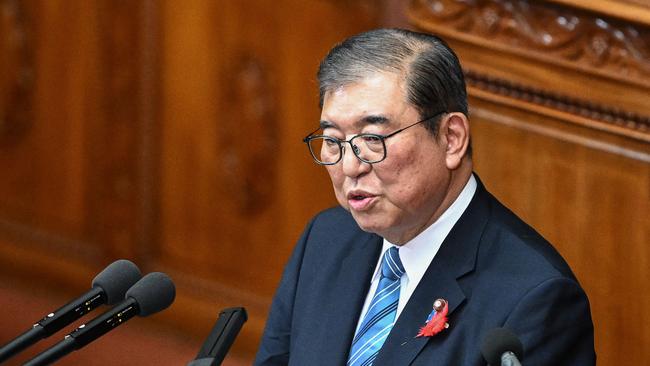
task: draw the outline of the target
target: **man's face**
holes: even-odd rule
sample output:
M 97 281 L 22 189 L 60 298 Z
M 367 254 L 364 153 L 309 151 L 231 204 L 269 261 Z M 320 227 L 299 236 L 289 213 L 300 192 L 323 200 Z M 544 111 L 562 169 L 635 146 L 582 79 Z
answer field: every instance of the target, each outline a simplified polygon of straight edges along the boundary
M 349 144 L 345 144 L 344 156 L 338 163 L 327 167 L 338 202 L 351 212 L 358 225 L 365 231 L 376 233 L 395 244 L 403 244 L 418 234 L 436 220 L 448 206 L 451 173 L 446 164 L 446 141 L 444 137 L 436 138 L 422 123 L 385 140 L 387 153 L 385 160 L 374 164 L 363 163 L 351 152 Z M 406 101 L 404 80 L 402 76 L 392 73 L 375 73 L 357 82 L 325 94 L 321 116 L 321 124 L 325 126 L 323 133 L 346 141 L 360 133 L 387 134 L 421 120 L 418 111 Z

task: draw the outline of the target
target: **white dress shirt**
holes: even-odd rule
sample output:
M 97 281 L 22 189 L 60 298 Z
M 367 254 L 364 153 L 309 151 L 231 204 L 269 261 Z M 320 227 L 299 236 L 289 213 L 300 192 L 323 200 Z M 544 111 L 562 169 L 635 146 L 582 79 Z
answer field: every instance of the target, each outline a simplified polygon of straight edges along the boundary
M 449 208 L 432 224 L 410 241 L 399 247 L 399 256 L 405 269 L 405 273 L 401 278 L 400 296 L 395 320 L 396 321 L 438 251 L 442 243 L 455 224 L 468 206 L 477 188 L 476 179 L 471 175 L 463 190 Z M 380 268 L 383 253 L 392 246 L 397 246 L 384 239 L 382 251 L 376 266 L 372 280 L 357 326 L 358 330 L 370 304 L 379 282 L 381 273 Z

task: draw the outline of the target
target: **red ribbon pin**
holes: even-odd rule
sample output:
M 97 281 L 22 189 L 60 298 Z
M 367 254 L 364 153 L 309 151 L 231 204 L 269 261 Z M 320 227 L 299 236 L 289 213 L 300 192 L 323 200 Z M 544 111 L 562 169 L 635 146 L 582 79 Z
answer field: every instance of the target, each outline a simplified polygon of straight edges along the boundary
M 430 313 L 426 323 L 420 330 L 416 337 L 430 337 L 435 335 L 445 329 L 449 327 L 449 324 L 447 323 L 448 305 L 447 301 L 443 299 L 438 299 L 434 301 L 432 313 Z

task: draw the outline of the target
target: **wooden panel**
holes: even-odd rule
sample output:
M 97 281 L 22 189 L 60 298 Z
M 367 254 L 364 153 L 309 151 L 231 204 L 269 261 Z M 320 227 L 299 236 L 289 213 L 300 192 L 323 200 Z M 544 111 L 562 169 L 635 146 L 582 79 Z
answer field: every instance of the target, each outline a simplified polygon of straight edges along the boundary
M 631 364 L 645 360 L 650 356 L 640 344 L 645 342 L 644 329 L 648 324 L 645 312 L 650 303 L 650 284 L 643 279 L 649 277 L 650 206 L 650 146 L 640 146 L 628 141 L 614 142 L 590 136 L 585 131 L 548 128 L 555 122 L 526 111 L 515 111 L 496 108 L 478 100 L 472 100 L 472 122 L 477 170 L 488 186 L 505 204 L 523 217 L 553 243 L 568 261 L 589 295 L 596 328 L 596 340 L 599 364 L 606 365 L 619 363 Z M 622 354 L 617 351 L 626 347 L 631 351 Z
M 21 21 L 9 22 L 25 25 L 24 38 L 30 57 L 23 56 L 23 71 L 33 78 L 26 109 L 30 114 L 28 129 L 3 142 L 0 162 L 4 179 L 0 180 L 0 224 L 3 228 L 1 233 L 10 245 L 3 248 L 11 258 L 11 251 L 33 250 L 36 257 L 28 260 L 41 260 L 46 268 L 43 272 L 48 273 L 62 265 L 79 270 L 99 267 L 112 258 L 121 257 L 135 258 L 142 225 L 142 202 L 145 198 L 143 178 L 140 174 L 140 156 L 147 153 L 145 122 L 151 121 L 143 116 L 144 101 L 140 65 L 147 67 L 143 49 L 139 43 L 143 32 L 141 15 L 144 8 L 139 4 L 104 2 L 83 3 L 59 2 L 25 2 L 3 1 L 3 7 Z M 4 123 L 9 127 L 17 123 L 10 113 Z M 10 261 L 28 259 L 18 255 Z
M 143 201 L 152 197 L 146 195 L 143 162 L 148 150 L 146 125 L 152 121 L 146 103 L 154 93 L 141 85 L 148 83 L 146 70 L 151 66 L 145 51 L 157 44 L 147 39 L 146 15 L 151 2 L 114 2 L 24 1 L 2 0 L 0 4 L 0 47 L 3 52 L 1 66 L 0 144 L 0 276 L 5 313 L 0 332 L 1 344 L 25 330 L 46 313 L 89 288 L 93 276 L 107 264 L 120 257 L 133 259 L 146 271 L 146 262 L 139 257 L 139 242 L 143 241 L 145 222 L 141 217 L 151 215 Z M 144 345 L 149 341 L 135 325 L 133 338 Z M 111 356 L 100 345 L 96 353 Z M 77 364 L 74 358 L 60 364 Z M 16 359 L 26 361 L 27 352 Z M 43 349 L 45 342 L 32 350 Z
M 650 286 L 645 279 L 650 276 L 650 252 L 647 245 L 650 241 L 650 106 L 646 103 L 650 90 L 650 29 L 641 11 L 635 18 L 612 12 L 601 12 L 604 1 L 584 2 L 566 0 L 549 2 L 509 1 L 435 1 L 413 0 L 409 12 L 412 23 L 418 27 L 443 36 L 458 53 L 467 77 L 476 170 L 489 188 L 511 208 L 536 228 L 555 245 L 571 265 L 590 298 L 596 330 L 596 348 L 600 365 L 643 364 L 650 356 L 643 345 L 650 343 L 646 329 L 650 326 L 650 318 L 645 315 L 650 304 Z M 620 2 L 618 10 L 640 7 L 640 3 Z
M 2 319 L 1 344 L 26 329 L 40 317 L 88 288 L 94 275 L 108 263 L 119 257 L 133 258 L 146 271 L 146 262 L 137 258 L 138 240 L 142 240 L 144 186 L 140 166 L 147 147 L 144 113 L 146 89 L 141 87 L 144 77 L 139 68 L 148 69 L 142 43 L 145 23 L 141 17 L 150 2 L 92 2 L 18 1 L 2 0 L 0 4 L 0 43 L 11 55 L 8 63 L 2 63 L 1 91 L 10 93 L 0 106 L 3 133 L 0 144 L 0 276 L 4 284 L 0 297 L 9 302 L 5 316 L 13 316 L 12 320 Z M 143 345 L 162 342 L 154 336 L 149 339 L 134 325 L 134 339 Z M 109 357 L 110 353 L 100 345 L 94 352 Z M 77 364 L 74 357 L 60 364 Z M 110 335 L 113 341 L 120 340 L 120 335 Z M 26 361 L 27 352 L 16 359 Z
M 36 264 L 39 260 L 50 270 L 65 262 L 76 263 L 73 272 L 80 271 L 79 262 L 93 258 L 100 248 L 85 245 L 86 203 L 83 190 L 87 172 L 84 165 L 84 136 L 88 131 L 84 121 L 88 116 L 86 112 L 95 109 L 85 103 L 94 101 L 92 91 L 82 89 L 86 79 L 92 79 L 98 70 L 92 62 L 95 51 L 87 46 L 95 35 L 88 25 L 90 8 L 66 4 L 2 1 L 2 10 L 7 32 L 1 36 L 7 44 L 20 40 L 19 46 L 13 46 L 13 58 L 20 66 L 8 70 L 7 75 L 19 75 L 26 80 L 26 93 L 13 94 L 22 101 L 11 101 L 4 105 L 8 112 L 4 117 L 5 132 L 13 130 L 15 125 L 26 123 L 19 133 L 5 134 L 1 144 L 0 165 L 3 179 L 0 179 L 0 221 L 4 241 L 12 242 L 13 246 L 2 246 L 4 260 L 12 270 L 16 268 L 17 261 L 26 266 L 32 259 L 19 254 L 32 251 L 46 254 L 34 259 Z M 13 112 L 12 108 L 21 108 L 29 115 L 27 123 L 20 120 L 21 112 Z M 88 56 L 85 60 L 73 56 L 83 52 Z

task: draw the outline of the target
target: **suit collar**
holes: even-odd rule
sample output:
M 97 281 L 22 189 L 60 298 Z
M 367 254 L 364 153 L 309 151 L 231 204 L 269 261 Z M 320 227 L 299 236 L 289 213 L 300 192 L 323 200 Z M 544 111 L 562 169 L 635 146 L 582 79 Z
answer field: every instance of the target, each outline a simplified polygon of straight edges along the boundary
M 409 365 L 424 346 L 432 339 L 436 341 L 442 341 L 444 334 L 440 334 L 431 338 L 425 337 L 415 337 L 419 330 L 425 323 L 427 315 L 431 312 L 433 302 L 438 298 L 443 298 L 448 301 L 450 320 L 453 311 L 465 301 L 466 295 L 457 280 L 474 270 L 481 236 L 489 215 L 489 205 L 488 194 L 477 176 L 477 190 L 470 204 L 443 242 L 442 246 L 421 280 L 396 323 L 374 364 L 375 365 Z M 453 331 L 453 322 L 450 321 L 450 329 L 442 332 Z

